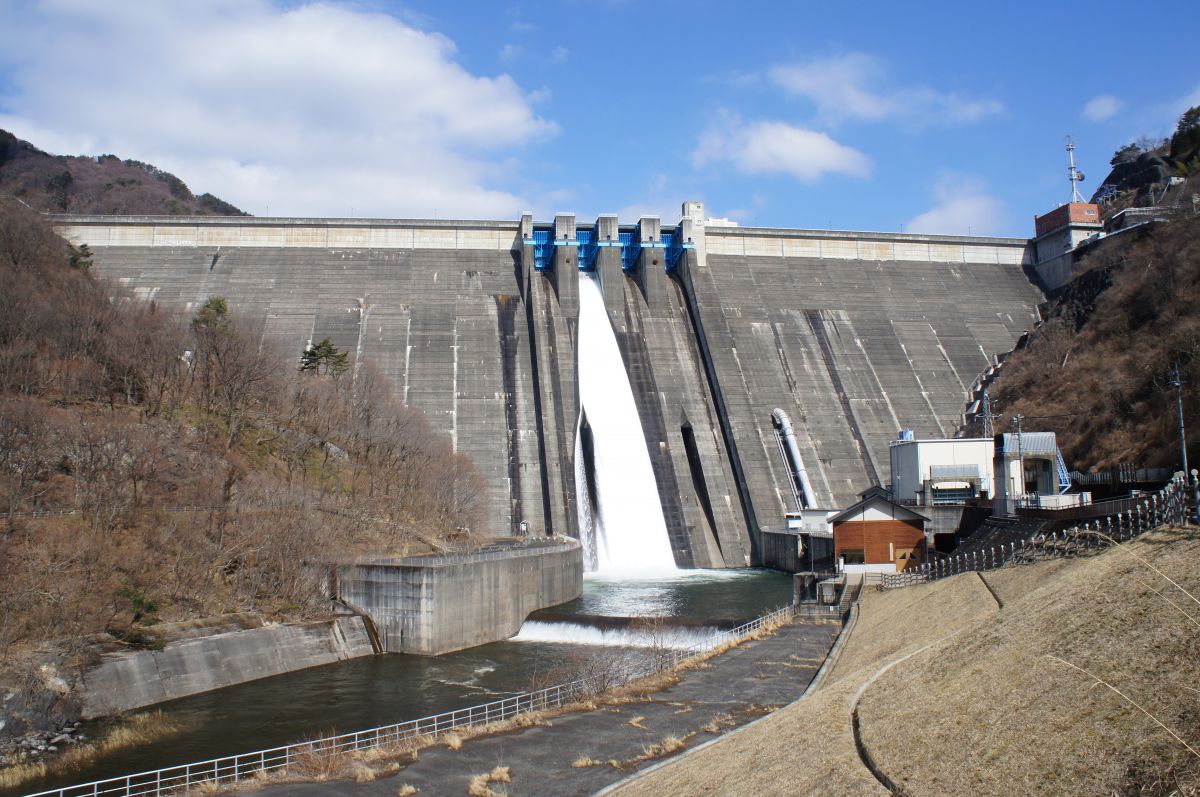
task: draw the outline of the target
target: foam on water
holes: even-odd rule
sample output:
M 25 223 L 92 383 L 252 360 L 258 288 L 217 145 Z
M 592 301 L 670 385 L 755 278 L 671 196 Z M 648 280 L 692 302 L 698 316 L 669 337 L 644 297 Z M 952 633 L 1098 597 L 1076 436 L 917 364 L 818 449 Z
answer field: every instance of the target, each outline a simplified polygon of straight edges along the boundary
M 596 569 L 603 573 L 658 574 L 678 572 L 669 541 L 657 487 L 637 409 L 623 360 L 605 308 L 598 274 L 579 271 L 578 375 L 581 409 L 591 430 L 597 508 L 591 515 L 586 482 L 576 476 L 581 534 L 587 547 L 594 548 Z M 581 446 L 576 442 L 577 464 L 582 457 Z
M 645 627 L 601 628 L 595 626 L 568 622 L 546 622 L 530 620 L 524 623 L 520 631 L 512 640 L 519 642 L 558 642 L 576 645 L 626 647 L 641 648 L 690 648 L 710 641 L 726 633 L 714 627 L 649 626 Z

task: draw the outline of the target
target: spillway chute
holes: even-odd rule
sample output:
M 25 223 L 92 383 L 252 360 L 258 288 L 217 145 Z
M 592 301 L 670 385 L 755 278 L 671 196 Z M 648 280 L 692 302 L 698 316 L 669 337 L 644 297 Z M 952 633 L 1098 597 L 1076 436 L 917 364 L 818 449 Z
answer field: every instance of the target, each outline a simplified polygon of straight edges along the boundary
M 595 552 L 595 566 L 599 572 L 663 573 L 677 571 L 641 422 L 621 353 L 606 310 L 598 273 L 579 272 L 578 376 L 581 414 L 576 437 L 576 489 L 578 499 L 581 537 Z

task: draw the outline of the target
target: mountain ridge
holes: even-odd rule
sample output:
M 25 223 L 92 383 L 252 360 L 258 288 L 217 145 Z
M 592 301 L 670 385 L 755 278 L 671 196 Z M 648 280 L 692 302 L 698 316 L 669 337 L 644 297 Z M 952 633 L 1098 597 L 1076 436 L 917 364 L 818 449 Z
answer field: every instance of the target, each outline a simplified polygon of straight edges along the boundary
M 209 193 L 195 195 L 180 178 L 151 164 L 107 154 L 92 157 L 50 154 L 0 128 L 0 194 L 8 194 L 40 212 L 115 215 L 189 215 L 244 216 L 251 215 Z

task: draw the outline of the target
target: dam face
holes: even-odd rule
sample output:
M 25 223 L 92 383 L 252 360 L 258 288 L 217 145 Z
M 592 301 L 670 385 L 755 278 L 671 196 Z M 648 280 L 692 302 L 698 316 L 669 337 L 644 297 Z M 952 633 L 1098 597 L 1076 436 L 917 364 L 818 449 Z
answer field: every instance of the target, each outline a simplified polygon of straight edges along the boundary
M 778 527 L 795 506 L 790 473 L 780 455 L 770 414 L 779 407 L 790 417 L 818 506 L 846 506 L 863 488 L 887 481 L 888 443 L 902 427 L 924 436 L 952 436 L 975 377 L 1032 325 L 1041 295 L 1024 274 L 1030 251 L 1026 240 L 703 226 L 703 206 L 689 202 L 679 225 L 663 229 L 655 217 L 624 227 L 611 215 L 584 226 L 567 214 L 541 225 L 528 216 L 513 222 L 146 217 L 54 217 L 59 231 L 73 243 L 92 247 L 96 273 L 162 305 L 190 312 L 213 295 L 224 296 L 236 311 L 263 321 L 263 336 L 299 353 L 307 341 L 325 339 L 376 364 L 403 400 L 426 411 L 433 427 L 477 463 L 487 482 L 492 533 L 515 533 L 527 522 L 530 534 L 578 534 L 576 447 L 580 416 L 578 340 L 580 268 L 594 272 L 628 374 L 675 561 L 681 567 L 743 566 L 757 561 L 758 527 Z

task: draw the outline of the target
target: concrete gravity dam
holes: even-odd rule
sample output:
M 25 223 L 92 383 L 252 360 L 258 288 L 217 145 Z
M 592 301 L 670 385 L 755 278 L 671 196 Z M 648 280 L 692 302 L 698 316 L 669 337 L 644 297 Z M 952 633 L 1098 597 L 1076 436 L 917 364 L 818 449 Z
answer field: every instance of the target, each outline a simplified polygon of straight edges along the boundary
M 1026 276 L 1032 249 L 1024 239 L 706 226 L 701 203 L 686 203 L 680 223 L 668 227 L 652 216 L 627 225 L 610 215 L 585 224 L 564 213 L 549 221 L 490 221 L 58 216 L 54 222 L 66 239 L 92 248 L 96 272 L 146 298 L 190 312 L 211 296 L 224 296 L 238 312 L 264 320 L 264 335 L 295 351 L 321 338 L 376 363 L 405 402 L 425 410 L 433 426 L 476 462 L 488 482 L 491 531 L 578 534 L 598 502 L 623 496 L 597 496 L 597 442 L 586 412 L 581 415 L 580 372 L 596 366 L 593 346 L 580 347 L 580 277 L 595 280 L 625 368 L 673 559 L 679 567 L 737 567 L 758 562 L 758 528 L 781 526 L 785 512 L 796 510 L 797 473 L 786 464 L 771 416 L 777 407 L 789 416 L 815 507 L 845 507 L 867 486 L 888 481 L 888 443 L 902 427 L 932 438 L 954 434 L 973 380 L 1032 326 L 1041 294 Z

